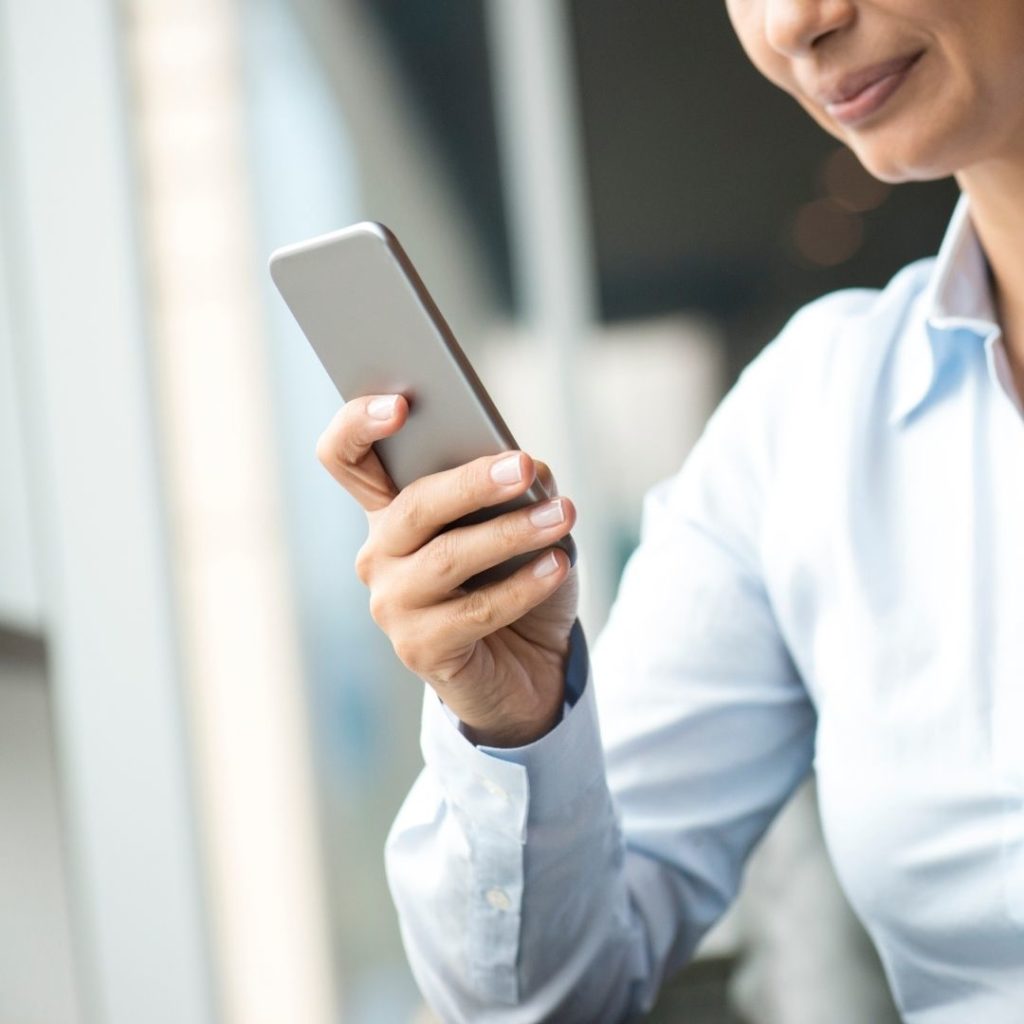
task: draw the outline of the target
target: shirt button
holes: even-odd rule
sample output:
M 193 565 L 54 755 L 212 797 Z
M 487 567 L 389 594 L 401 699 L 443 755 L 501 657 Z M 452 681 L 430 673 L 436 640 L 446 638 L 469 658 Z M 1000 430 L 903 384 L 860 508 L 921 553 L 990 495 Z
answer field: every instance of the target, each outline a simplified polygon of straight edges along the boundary
M 511 909 L 512 903 L 508 895 L 503 889 L 497 888 L 492 888 L 486 892 L 486 899 L 490 906 L 501 911 L 507 911 Z

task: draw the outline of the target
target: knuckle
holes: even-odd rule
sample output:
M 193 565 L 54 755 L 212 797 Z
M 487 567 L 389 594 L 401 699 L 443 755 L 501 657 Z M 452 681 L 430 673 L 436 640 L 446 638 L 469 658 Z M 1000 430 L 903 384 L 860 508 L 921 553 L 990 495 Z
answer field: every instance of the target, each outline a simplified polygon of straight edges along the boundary
M 401 492 L 392 505 L 391 513 L 394 519 L 396 527 L 404 533 L 409 532 L 418 532 L 423 522 L 424 515 L 423 504 L 419 497 L 417 490 L 413 485 Z
M 356 553 L 354 565 L 356 576 L 365 586 L 369 586 L 372 573 L 372 569 L 374 558 L 372 551 L 368 543 L 364 543 Z
M 392 603 L 383 591 L 379 590 L 371 591 L 369 599 L 369 609 L 371 617 L 376 624 L 382 629 L 386 631 L 386 624 L 390 617 L 390 612 Z
M 523 535 L 523 518 L 518 515 L 505 515 L 494 522 L 498 537 L 504 549 L 514 548 Z
M 418 674 L 424 674 L 422 670 L 422 652 L 419 644 L 405 637 L 400 637 L 392 640 L 392 647 L 399 660 L 411 671 Z
M 479 590 L 469 593 L 461 605 L 461 617 L 464 622 L 474 627 L 487 628 L 495 621 L 495 609 L 492 597 L 485 591 Z
M 505 580 L 503 586 L 503 600 L 511 608 L 521 608 L 527 604 L 528 590 L 520 573 L 515 573 Z
M 449 579 L 454 575 L 457 563 L 458 548 L 456 540 L 450 532 L 438 534 L 422 551 L 424 562 L 424 571 L 436 579 Z
M 315 450 L 316 456 L 318 460 L 324 468 L 331 469 L 337 462 L 337 450 L 335 446 L 334 438 L 329 430 L 325 430 L 317 440 Z
M 505 599 L 510 607 L 518 609 L 523 614 L 538 603 L 543 592 L 544 581 L 534 578 L 531 573 L 520 570 L 506 580 L 505 593 Z
M 467 467 L 456 475 L 452 485 L 460 505 L 468 509 L 479 507 L 482 490 L 480 481 L 482 472 L 485 476 L 487 471 L 485 467 L 481 467 L 474 471 L 471 467 Z
M 333 472 L 343 471 L 355 465 L 365 453 L 366 444 L 361 439 L 357 412 L 352 403 L 346 403 L 338 412 L 319 437 L 316 444 L 316 456 L 324 467 Z

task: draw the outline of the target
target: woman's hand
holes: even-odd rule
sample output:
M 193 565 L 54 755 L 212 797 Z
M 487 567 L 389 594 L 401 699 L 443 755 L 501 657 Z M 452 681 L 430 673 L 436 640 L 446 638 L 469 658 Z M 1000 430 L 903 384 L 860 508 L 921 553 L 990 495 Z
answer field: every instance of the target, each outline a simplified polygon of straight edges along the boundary
M 467 592 L 462 582 L 514 555 L 548 547 L 571 531 L 576 511 L 566 498 L 555 498 L 481 523 L 442 531 L 446 525 L 478 509 L 503 503 L 527 491 L 536 474 L 551 495 L 555 493 L 548 469 L 520 451 L 482 458 L 451 470 L 420 478 L 398 492 L 370 446 L 402 429 L 409 409 L 403 396 L 369 396 L 346 403 L 317 442 L 317 454 L 324 467 L 367 511 L 370 532 L 356 559 L 357 575 L 370 590 L 371 615 L 388 636 L 402 663 L 427 682 L 464 725 L 470 738 L 478 744 L 509 747 L 528 743 L 547 733 L 559 720 L 564 698 L 564 668 L 569 632 L 576 614 L 578 584 L 564 551 L 550 548 L 504 580 Z

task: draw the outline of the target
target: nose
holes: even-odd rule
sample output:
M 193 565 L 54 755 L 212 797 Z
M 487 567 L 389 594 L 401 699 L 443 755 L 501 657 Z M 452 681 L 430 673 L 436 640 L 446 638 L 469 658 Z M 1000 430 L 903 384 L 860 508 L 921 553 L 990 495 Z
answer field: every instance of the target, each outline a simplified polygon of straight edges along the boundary
M 791 57 L 804 55 L 827 37 L 851 24 L 856 16 L 855 0 L 765 0 L 765 37 L 770 46 L 780 54 Z

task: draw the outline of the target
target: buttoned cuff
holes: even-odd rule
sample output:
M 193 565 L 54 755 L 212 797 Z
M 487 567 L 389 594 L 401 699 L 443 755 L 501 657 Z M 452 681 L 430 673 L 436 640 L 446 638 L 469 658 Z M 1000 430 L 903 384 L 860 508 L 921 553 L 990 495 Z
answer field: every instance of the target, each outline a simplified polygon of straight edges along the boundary
M 520 999 L 517 969 L 524 890 L 524 869 L 527 826 L 567 816 L 567 808 L 602 775 L 604 767 L 592 686 L 587 683 L 588 662 L 582 630 L 576 624 L 571 634 L 566 683 L 567 704 L 582 688 L 582 693 L 553 730 L 532 744 L 512 749 L 476 747 L 462 732 L 457 721 L 428 686 L 424 705 L 421 744 L 427 769 L 440 788 L 450 813 L 459 825 L 467 843 L 470 910 L 465 923 L 468 973 L 473 986 L 491 1001 L 513 1005 Z

